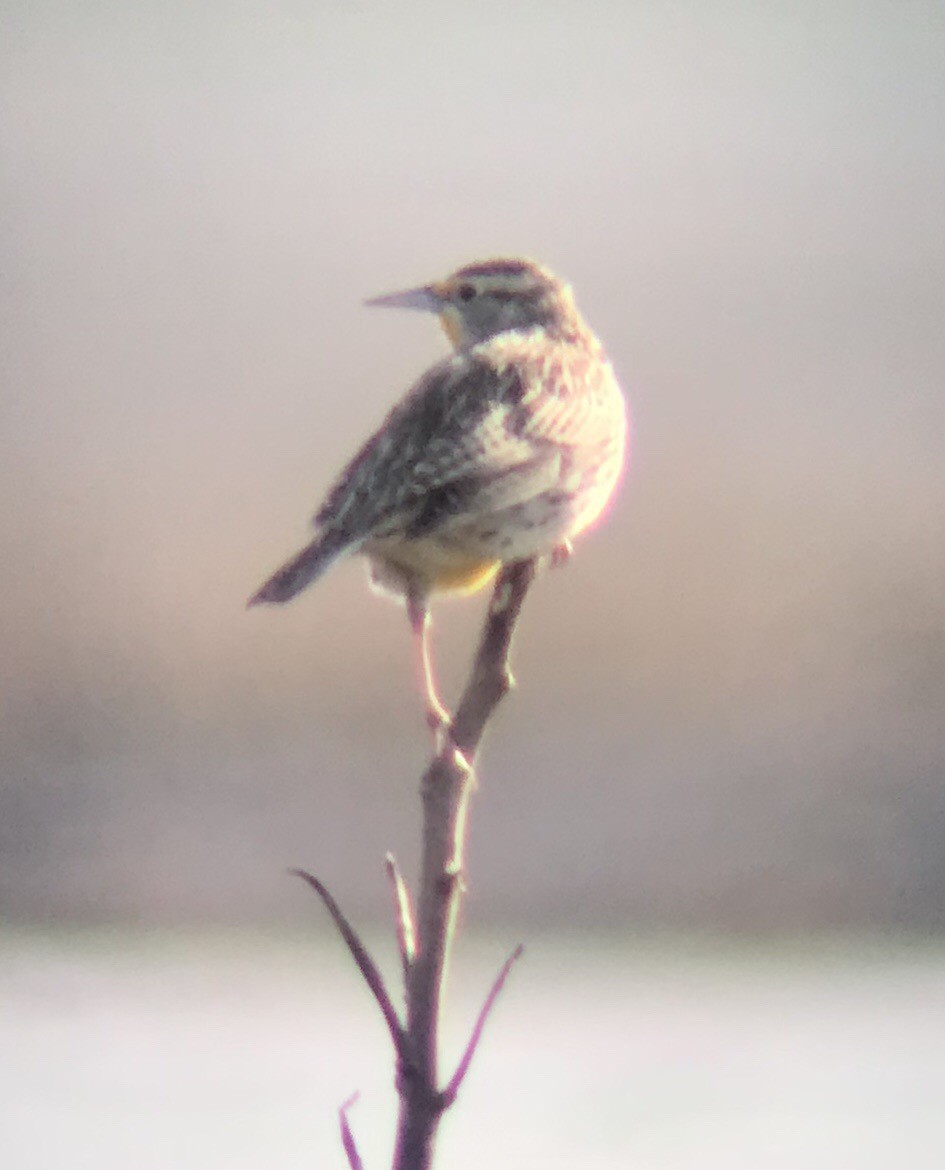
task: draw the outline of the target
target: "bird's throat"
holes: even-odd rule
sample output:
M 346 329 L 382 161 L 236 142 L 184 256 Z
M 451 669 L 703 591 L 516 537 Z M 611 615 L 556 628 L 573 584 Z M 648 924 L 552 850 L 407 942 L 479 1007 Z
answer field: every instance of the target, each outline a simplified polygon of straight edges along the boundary
M 461 349 L 465 343 L 465 335 L 459 315 L 453 310 L 448 309 L 439 315 L 441 326 L 454 349 Z

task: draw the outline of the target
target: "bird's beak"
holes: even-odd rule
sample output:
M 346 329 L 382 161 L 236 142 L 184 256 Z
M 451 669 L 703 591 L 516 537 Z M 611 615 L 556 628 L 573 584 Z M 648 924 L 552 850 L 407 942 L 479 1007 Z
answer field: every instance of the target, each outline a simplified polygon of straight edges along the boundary
M 365 305 L 372 307 L 386 307 L 410 309 L 433 312 L 440 312 L 442 308 L 442 301 L 435 285 L 429 285 L 421 287 L 376 297 L 366 300 Z

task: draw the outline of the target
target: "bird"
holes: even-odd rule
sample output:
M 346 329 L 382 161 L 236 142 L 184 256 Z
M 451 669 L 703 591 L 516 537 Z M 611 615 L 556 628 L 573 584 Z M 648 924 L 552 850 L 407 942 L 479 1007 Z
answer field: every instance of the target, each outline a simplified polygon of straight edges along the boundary
M 450 717 L 437 692 L 429 647 L 430 599 L 438 594 L 470 594 L 485 586 L 505 563 L 548 558 L 558 564 L 570 555 L 573 541 L 602 516 L 616 489 L 626 461 L 629 421 L 625 397 L 602 345 L 580 315 L 570 286 L 541 264 L 527 258 L 498 258 L 467 264 L 436 282 L 366 300 L 368 306 L 420 310 L 436 314 L 453 351 L 421 375 L 336 478 L 313 519 L 313 538 L 267 580 L 249 600 L 249 606 L 287 603 L 342 558 L 357 553 L 367 558 L 374 587 L 405 601 L 427 721 L 434 731 L 450 727 Z

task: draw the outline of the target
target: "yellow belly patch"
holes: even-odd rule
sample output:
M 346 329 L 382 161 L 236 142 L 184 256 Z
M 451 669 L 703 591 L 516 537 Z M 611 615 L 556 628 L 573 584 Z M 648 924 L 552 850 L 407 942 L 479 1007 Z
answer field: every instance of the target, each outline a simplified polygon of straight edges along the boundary
M 485 586 L 497 572 L 501 564 L 500 560 L 466 556 L 428 541 L 386 542 L 367 547 L 363 550 L 372 561 L 374 582 L 382 589 L 397 593 L 406 593 L 411 586 L 418 587 L 423 593 L 438 593 L 449 592 L 469 594 Z
M 490 562 L 476 562 L 460 566 L 447 567 L 443 566 L 439 568 L 432 585 L 433 591 L 454 592 L 470 594 L 485 586 L 495 575 L 502 562 L 492 561 Z

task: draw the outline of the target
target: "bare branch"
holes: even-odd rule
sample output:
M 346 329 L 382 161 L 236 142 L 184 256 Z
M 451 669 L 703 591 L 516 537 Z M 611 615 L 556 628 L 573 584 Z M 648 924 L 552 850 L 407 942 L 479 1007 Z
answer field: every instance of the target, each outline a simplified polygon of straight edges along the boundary
M 416 955 L 416 946 L 415 931 L 409 892 L 393 854 L 386 854 L 386 869 L 391 885 L 394 900 L 395 918 L 398 946 L 405 979 L 409 978 L 409 971 Z
M 452 728 L 452 737 L 461 754 L 472 763 L 486 724 L 498 704 L 514 685 L 510 664 L 511 640 L 524 599 L 536 575 L 538 565 L 533 560 L 508 564 L 498 575 L 471 675 L 460 702 Z
M 452 725 L 443 728 L 440 745 L 422 777 L 423 839 L 415 921 L 408 890 L 394 858 L 388 854 L 386 867 L 394 898 L 397 938 L 406 986 L 406 1021 L 401 1022 L 380 972 L 360 938 L 322 882 L 304 870 L 292 870 L 319 894 L 382 1012 L 392 1037 L 397 1057 L 396 1086 L 400 1102 L 397 1137 L 393 1164 L 396 1170 L 431 1170 L 435 1135 L 442 1112 L 453 1103 L 475 1055 L 485 1025 L 512 967 L 523 951 L 520 945 L 506 961 L 487 995 L 460 1063 L 445 1090 L 438 1089 L 438 1037 L 440 1010 L 454 929 L 462 890 L 468 804 L 475 785 L 474 764 L 485 727 L 494 710 L 513 685 L 509 659 L 512 637 L 522 604 L 537 571 L 535 562 L 518 562 L 504 566 L 498 575 L 471 672 Z M 363 1170 L 347 1117 L 353 1098 L 338 1111 L 342 1139 L 350 1170 Z
M 342 1141 L 349 1165 L 350 1170 L 363 1170 L 363 1164 L 359 1155 L 347 1115 L 348 1111 L 357 1101 L 360 1094 L 356 1092 L 339 1108 L 339 1121 Z
M 304 870 L 294 868 L 291 873 L 307 882 L 319 895 L 329 912 L 344 940 L 354 960 L 378 1004 L 387 1024 L 399 1059 L 404 1060 L 406 1053 L 405 1035 L 403 1026 L 392 1002 L 380 971 L 361 940 L 330 893 L 321 881 Z
M 520 943 L 504 963 L 491 987 L 478 1016 L 466 1048 L 453 1076 L 441 1096 L 444 1109 L 453 1104 L 473 1059 L 482 1035 L 487 1020 L 501 992 L 513 966 L 522 955 L 524 948 Z
M 513 684 L 509 661 L 512 638 L 521 607 L 538 568 L 533 561 L 506 564 L 498 575 L 470 675 L 445 744 L 432 761 L 422 779 L 423 825 L 421 870 L 417 907 L 418 946 L 407 980 L 407 1045 L 414 1061 L 402 1061 L 403 1075 L 397 1087 L 401 1100 L 394 1170 L 430 1170 L 437 1123 L 454 1096 L 473 1056 L 486 1019 L 517 954 L 507 963 L 489 996 L 459 1069 L 445 1092 L 438 1088 L 438 1033 L 440 1008 L 460 896 L 462 891 L 468 803 L 475 781 L 473 770 L 479 745 L 489 718 Z

